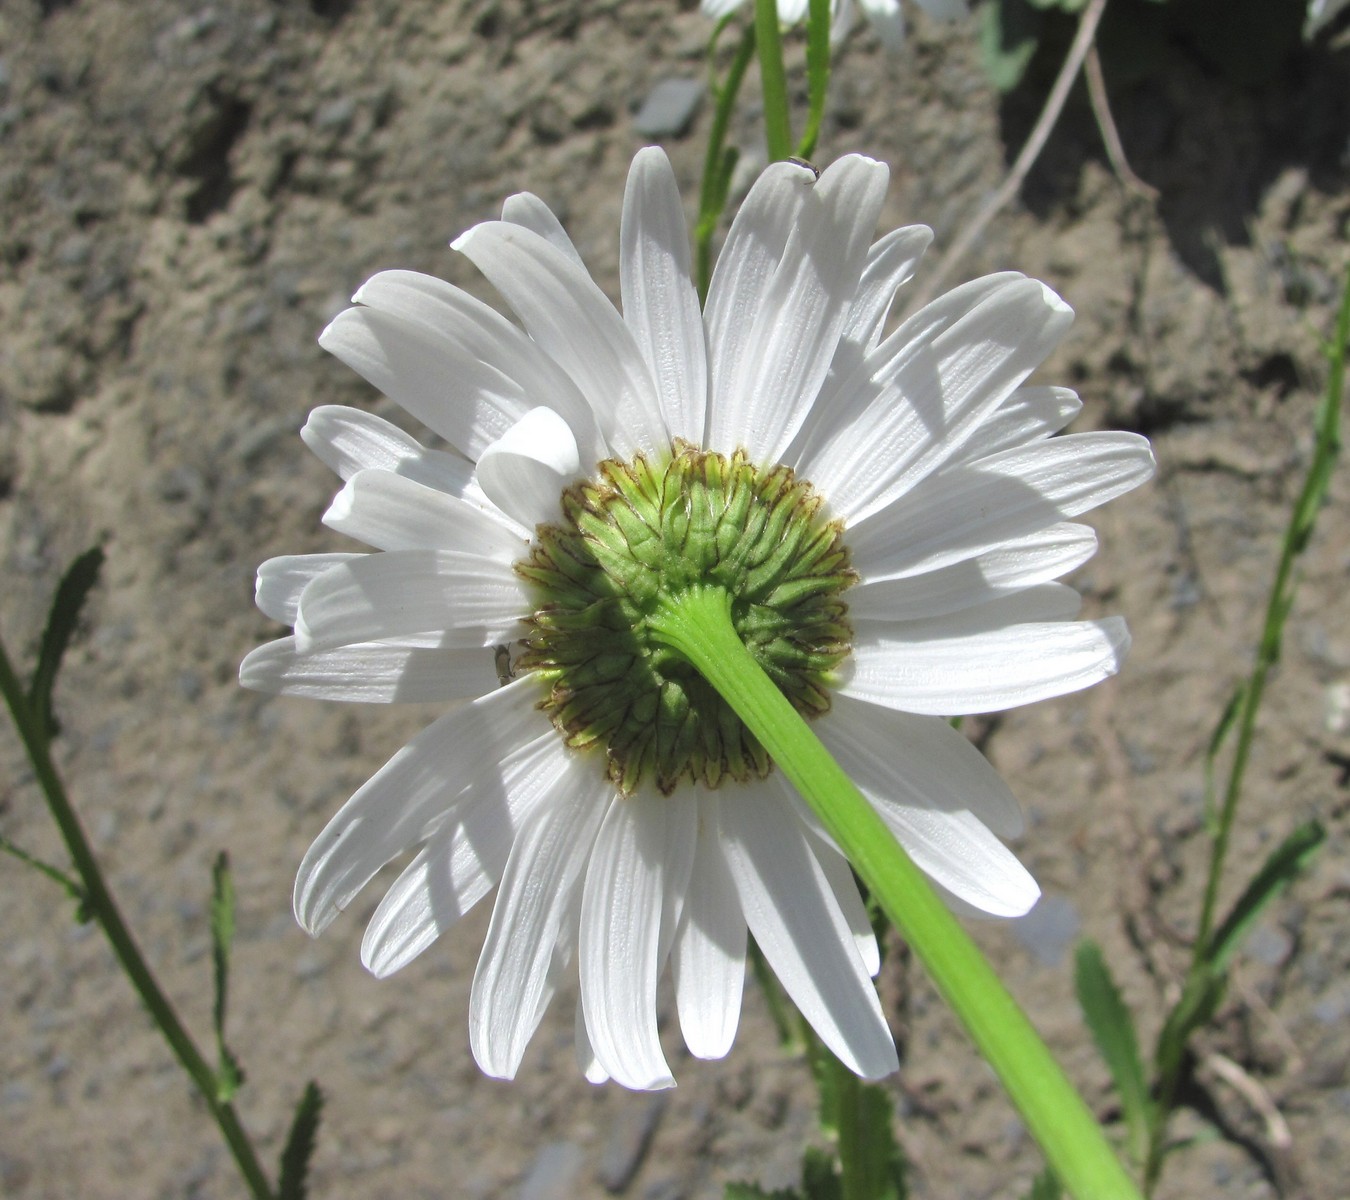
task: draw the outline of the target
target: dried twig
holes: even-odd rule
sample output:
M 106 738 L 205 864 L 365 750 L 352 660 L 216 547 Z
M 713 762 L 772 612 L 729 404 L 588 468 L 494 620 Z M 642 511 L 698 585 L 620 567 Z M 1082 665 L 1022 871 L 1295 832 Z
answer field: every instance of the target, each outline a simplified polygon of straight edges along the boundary
M 1108 158 L 1117 177 L 1127 189 L 1150 199 L 1157 199 L 1159 190 L 1141 179 L 1132 169 L 1126 157 L 1122 142 L 1111 112 L 1099 53 L 1094 42 L 1089 48 L 1083 67 L 1090 102 Z

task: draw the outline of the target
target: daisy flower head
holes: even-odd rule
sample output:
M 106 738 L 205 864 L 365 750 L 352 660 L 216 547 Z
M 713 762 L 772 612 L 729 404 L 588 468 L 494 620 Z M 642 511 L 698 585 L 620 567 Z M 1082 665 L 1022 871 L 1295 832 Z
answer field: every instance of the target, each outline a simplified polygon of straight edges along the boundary
M 896 1069 L 896 1051 L 873 986 L 879 952 L 848 863 L 728 704 L 651 632 L 653 607 L 684 587 L 724 589 L 738 635 L 943 894 L 958 908 L 1015 917 L 1035 903 L 1038 887 L 1002 841 L 1023 828 L 1017 802 L 984 757 L 944 718 L 999 710 L 1083 688 L 1117 671 L 1129 639 L 1121 619 L 1077 620 L 1079 594 L 1057 580 L 1094 553 L 1095 534 L 1073 518 L 1144 481 L 1153 467 L 1146 440 L 1126 432 L 1055 435 L 1080 409 L 1072 391 L 1024 383 L 1069 327 L 1071 309 L 1042 283 L 1008 272 L 961 285 L 882 336 L 890 305 L 932 238 L 920 225 L 873 237 L 889 175 L 884 164 L 852 154 L 823 171 L 779 161 L 761 173 L 732 223 L 701 312 L 680 193 L 665 153 L 649 147 L 632 161 L 620 226 L 621 312 L 596 286 L 554 214 L 536 197 L 521 194 L 452 243 L 492 282 L 515 320 L 439 279 L 401 270 L 374 275 L 319 341 L 437 436 L 433 448 L 363 410 L 318 407 L 301 436 L 344 481 L 323 521 L 372 550 L 272 558 L 258 570 L 257 605 L 295 634 L 255 649 L 240 668 L 245 686 L 336 700 L 446 702 L 446 712 L 393 756 L 334 816 L 301 863 L 294 895 L 299 923 L 319 934 L 386 863 L 413 852 L 366 929 L 361 958 L 380 977 L 400 969 L 497 888 L 470 1002 L 470 1046 L 486 1074 L 511 1078 L 557 987 L 578 979 L 577 1050 L 587 1078 L 652 1089 L 674 1082 L 658 1037 L 658 987 L 669 966 L 680 1032 L 695 1057 L 725 1056 L 739 1021 L 748 929 L 793 1000 L 839 1059 L 869 1079 Z
M 861 8 L 869 23 L 888 50 L 897 51 L 903 43 L 905 36 L 905 22 L 900 0 L 831 0 L 831 40 L 836 43 L 842 41 L 850 31 L 855 21 L 855 7 Z M 969 15 L 968 0 L 913 0 L 932 18 L 938 20 L 953 20 Z M 780 21 L 788 26 L 804 22 L 808 14 L 810 0 L 776 0 Z M 747 0 L 701 0 L 701 10 L 706 15 L 719 20 L 742 6 Z

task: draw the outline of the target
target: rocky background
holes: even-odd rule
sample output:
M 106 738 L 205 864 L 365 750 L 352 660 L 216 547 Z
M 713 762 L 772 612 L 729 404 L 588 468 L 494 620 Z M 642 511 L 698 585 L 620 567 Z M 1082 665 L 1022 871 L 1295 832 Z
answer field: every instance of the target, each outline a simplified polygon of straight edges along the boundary
M 686 0 L 3 0 L 0 19 L 0 625 L 12 652 L 32 653 L 54 584 L 73 555 L 97 542 L 109 560 L 59 689 L 61 766 L 133 928 L 204 1046 L 210 1039 L 209 864 L 227 847 L 240 890 L 231 1033 L 249 1075 L 240 1106 L 270 1163 L 304 1080 L 317 1077 L 329 1097 L 313 1172 L 313 1197 L 712 1198 L 739 1176 L 785 1185 L 813 1128 L 812 1089 L 802 1063 L 779 1055 L 759 992 L 750 986 L 738 1045 L 724 1063 L 691 1062 L 667 1029 L 679 1089 L 653 1097 L 586 1085 L 572 1065 L 570 998 L 555 1005 L 513 1085 L 482 1079 L 467 1052 L 467 993 L 488 913 L 479 911 L 392 982 L 371 979 L 356 952 L 378 885 L 316 943 L 290 917 L 292 872 L 329 813 L 431 714 L 262 698 L 236 687 L 237 663 L 251 646 L 279 633 L 250 604 L 254 567 L 271 554 L 339 547 L 318 522 L 335 484 L 295 435 L 315 403 L 388 406 L 315 344 L 315 334 L 373 270 L 409 266 L 484 288 L 445 243 L 522 188 L 554 204 L 603 286 L 616 295 L 617 221 L 638 106 L 663 79 L 701 79 L 707 24 Z M 1083 95 L 1076 94 L 1016 207 L 996 219 L 959 276 L 1012 266 L 1050 281 L 1079 310 L 1078 325 L 1042 375 L 1081 389 L 1084 427 L 1137 428 L 1155 439 L 1158 480 L 1096 515 L 1104 549 L 1078 576 L 1091 610 L 1126 614 L 1136 645 L 1122 677 L 1082 695 L 1020 711 L 974 730 L 1027 806 L 1031 829 L 1019 848 L 1047 895 L 1027 921 L 975 930 L 1093 1104 L 1109 1115 L 1111 1094 L 1072 997 L 1072 945 L 1084 934 L 1102 943 L 1149 1040 L 1176 986 L 1203 879 L 1202 753 L 1221 706 L 1250 659 L 1283 527 L 1308 459 L 1312 413 L 1326 378 L 1321 349 L 1350 257 L 1350 55 L 1343 27 L 1253 89 L 1229 85 L 1180 47 L 1161 73 L 1112 95 L 1125 146 L 1158 200 L 1130 195 L 1112 175 Z M 1247 873 L 1294 824 L 1316 814 L 1333 835 L 1313 868 L 1259 925 L 1202 1054 L 1196 1101 L 1225 1132 L 1174 1158 L 1159 1197 L 1340 1197 L 1349 1176 L 1350 858 L 1344 836 L 1350 802 L 1350 472 L 1342 472 L 1304 565 L 1304 583 L 1264 711 L 1231 865 Z M 7 857 L 0 861 L 0 1193 L 30 1200 L 240 1196 L 234 1165 L 96 932 L 76 925 L 59 889 Z M 891 162 L 894 177 L 882 224 L 931 223 L 939 252 L 1007 169 L 1045 89 L 1001 100 L 979 71 L 973 22 L 938 29 L 915 11 L 910 43 L 889 60 L 864 30 L 842 52 L 820 157 L 860 149 Z M 1040 1159 L 993 1079 L 905 954 L 894 948 L 881 985 L 902 1051 L 898 1128 L 919 1197 L 1019 1197 Z M 65 856 L 13 736 L 0 733 L 0 834 L 56 862 Z M 705 105 L 687 133 L 662 137 L 693 205 L 709 115 Z M 761 161 L 751 79 L 736 136 L 752 166 Z M 1287 1132 L 1261 1115 L 1263 1097 L 1282 1112 Z M 1179 1135 L 1206 1128 L 1183 1113 Z

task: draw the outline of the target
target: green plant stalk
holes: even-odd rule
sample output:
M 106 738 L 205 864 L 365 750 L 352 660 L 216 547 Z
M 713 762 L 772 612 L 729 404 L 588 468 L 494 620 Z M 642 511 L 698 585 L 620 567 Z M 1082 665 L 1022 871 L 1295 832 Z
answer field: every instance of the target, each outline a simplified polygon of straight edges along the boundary
M 767 150 L 770 162 L 785 160 L 793 155 L 788 97 L 777 6 L 777 0 L 755 0 L 755 32 L 760 68 Z
M 218 1100 L 215 1073 L 199 1051 L 145 962 L 106 885 L 97 862 L 50 755 L 47 742 L 38 729 L 27 698 L 4 647 L 0 641 L 0 687 L 47 803 L 64 839 L 86 894 L 86 912 L 101 926 L 119 962 L 175 1054 L 203 1098 L 226 1141 L 252 1196 L 259 1200 L 273 1200 L 273 1192 L 252 1145 L 232 1105 Z
M 1329 379 L 1316 419 L 1316 441 L 1312 462 L 1290 517 L 1265 614 L 1262 633 L 1252 672 L 1237 694 L 1236 716 L 1226 711 L 1209 749 L 1211 758 L 1218 753 L 1230 723 L 1236 728 L 1236 744 L 1216 824 L 1197 934 L 1182 995 L 1165 1022 L 1156 1044 L 1157 1097 L 1144 1174 L 1145 1191 L 1150 1195 L 1161 1173 L 1166 1129 L 1185 1062 L 1185 1048 L 1193 1030 L 1208 1019 L 1221 994 L 1225 976 L 1213 970 L 1213 950 L 1218 894 L 1255 731 L 1255 725 L 1269 671 L 1278 662 L 1284 629 L 1296 592 L 1295 563 L 1306 547 L 1341 448 L 1340 417 L 1350 333 L 1350 277 L 1348 273 L 1333 339 L 1328 349 Z
M 809 98 L 807 123 L 796 152 L 798 157 L 809 161 L 814 154 L 822 124 L 827 97 L 831 63 L 830 28 L 831 0 L 810 0 L 808 31 L 807 62 Z
M 706 300 L 712 272 L 712 241 L 726 203 L 732 169 L 736 160 L 736 152 L 725 148 L 730 115 L 755 49 L 754 25 L 746 27 L 724 83 L 718 88 L 710 61 L 711 88 L 715 102 L 700 192 L 698 220 L 695 229 L 695 275 L 701 307 Z M 718 25 L 709 50 L 710 59 L 716 45 L 717 35 L 730 18 Z
M 908 857 L 873 808 L 741 642 L 732 623 L 730 596 L 715 587 L 696 587 L 669 599 L 649 620 L 651 629 L 702 673 L 767 749 L 773 760 L 813 808 L 890 919 L 924 963 L 937 986 L 996 1073 L 1063 1184 L 1077 1200 L 1137 1200 L 1139 1194 L 1116 1157 L 1097 1122 L 985 958 Z
M 859 1113 L 862 1082 L 832 1054 L 822 1047 L 822 1051 L 827 1057 L 827 1068 L 833 1076 L 837 1102 L 838 1152 L 840 1166 L 841 1200 L 875 1200 L 878 1182 L 864 1166 L 869 1160 L 858 1140 L 867 1134 Z

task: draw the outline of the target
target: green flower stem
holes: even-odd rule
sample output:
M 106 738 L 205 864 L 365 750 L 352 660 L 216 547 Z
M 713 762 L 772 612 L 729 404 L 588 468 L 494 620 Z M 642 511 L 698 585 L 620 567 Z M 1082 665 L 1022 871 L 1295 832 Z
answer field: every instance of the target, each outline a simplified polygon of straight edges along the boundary
M 22 686 L 0 642 L 0 686 L 47 803 L 65 841 L 85 892 L 85 911 L 102 927 L 120 964 L 184 1069 L 197 1087 L 225 1139 L 252 1196 L 259 1200 L 272 1200 L 273 1192 L 251 1143 L 231 1103 L 218 1100 L 216 1074 L 199 1051 L 142 956 L 105 883 L 102 873 L 52 760 L 46 738 L 40 732 Z
M 1125 1173 L 1098 1124 L 1027 1019 L 972 940 L 927 883 L 876 812 L 741 642 L 732 622 L 730 597 L 719 588 L 697 587 L 668 599 L 649 622 L 654 633 L 688 660 L 728 702 L 815 811 L 893 923 L 923 961 L 936 984 L 1002 1082 L 1062 1183 L 1077 1200 L 1138 1200 L 1139 1193 Z
M 754 25 L 746 27 L 723 84 L 718 86 L 711 60 L 717 39 L 716 32 L 709 50 L 711 87 L 715 101 L 699 199 L 699 216 L 695 231 L 696 280 L 701 307 L 706 300 L 712 272 L 712 241 L 727 200 L 732 176 L 738 157 L 737 150 L 725 146 L 731 113 L 755 49 Z M 726 17 L 718 27 L 718 33 L 731 19 Z
M 797 148 L 796 156 L 809 161 L 814 154 L 824 115 L 830 72 L 831 50 L 830 42 L 831 0 L 810 0 L 808 28 L 807 62 L 809 105 L 806 127 Z
M 760 68 L 767 150 L 771 162 L 789 159 L 793 153 L 785 70 L 777 4 L 777 0 L 755 0 L 755 30 Z

